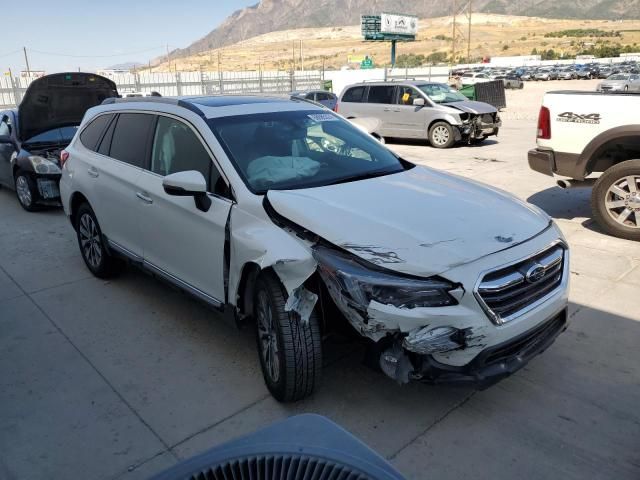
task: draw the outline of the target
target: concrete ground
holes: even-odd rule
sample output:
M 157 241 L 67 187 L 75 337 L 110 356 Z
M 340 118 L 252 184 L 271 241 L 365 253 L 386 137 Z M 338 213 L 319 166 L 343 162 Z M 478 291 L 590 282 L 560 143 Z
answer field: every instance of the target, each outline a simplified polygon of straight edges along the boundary
M 369 444 L 409 478 L 472 479 L 496 478 L 633 479 L 640 478 L 640 307 L 640 244 L 604 236 L 589 218 L 589 190 L 561 191 L 549 178 L 528 170 L 525 153 L 535 142 L 535 124 L 528 113 L 509 112 L 499 138 L 480 146 L 435 150 L 423 143 L 395 142 L 389 145 L 408 159 L 498 186 L 545 209 L 564 230 L 572 249 L 571 325 L 553 346 L 517 374 L 486 391 L 418 385 L 401 386 L 362 365 L 360 350 L 333 342 L 327 345 L 323 386 L 312 398 L 290 406 L 273 401 L 262 382 L 252 331 L 237 331 L 197 302 L 132 268 L 110 283 L 93 278 L 84 267 L 69 223 L 59 210 L 28 214 L 19 207 L 12 191 L 0 190 L 0 479 L 141 479 L 203 450 L 297 413 L 312 412 L 329 416 Z M 530 100 L 538 85 L 519 92 L 509 92 L 511 103 L 538 105 L 540 98 Z

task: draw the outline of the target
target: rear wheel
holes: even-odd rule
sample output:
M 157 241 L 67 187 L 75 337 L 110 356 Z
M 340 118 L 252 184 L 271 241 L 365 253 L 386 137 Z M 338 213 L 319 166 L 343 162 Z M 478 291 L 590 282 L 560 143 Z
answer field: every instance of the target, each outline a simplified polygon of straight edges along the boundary
M 280 402 L 291 402 L 300 400 L 311 395 L 320 382 L 322 363 L 321 338 L 318 315 L 315 309 L 305 323 L 296 312 L 285 312 L 286 292 L 276 276 L 270 272 L 265 272 L 257 279 L 254 303 L 254 316 L 257 324 L 256 337 L 262 371 L 266 385 L 270 392 Z
M 123 264 L 122 260 L 111 255 L 105 246 L 105 242 L 97 220 L 93 211 L 89 205 L 85 203 L 79 207 L 76 217 L 76 229 L 78 242 L 84 262 L 90 271 L 98 278 L 109 278 L 118 273 L 122 268 Z
M 438 122 L 433 125 L 429 131 L 429 141 L 432 146 L 436 148 L 448 148 L 452 146 L 455 141 L 454 132 L 452 126 L 446 122 Z
M 630 160 L 618 164 L 606 171 L 597 181 L 593 189 L 591 202 L 594 218 L 607 233 L 622 238 L 633 240 L 640 240 L 640 160 Z
M 18 200 L 21 206 L 27 211 L 32 212 L 38 209 L 36 202 L 38 195 L 37 187 L 34 181 L 27 173 L 22 170 L 18 170 L 15 174 L 15 189 Z

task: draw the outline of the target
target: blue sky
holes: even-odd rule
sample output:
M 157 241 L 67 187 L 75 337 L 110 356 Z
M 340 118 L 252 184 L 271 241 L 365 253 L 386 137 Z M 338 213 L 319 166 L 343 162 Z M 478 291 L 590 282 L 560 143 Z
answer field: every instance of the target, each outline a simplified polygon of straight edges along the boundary
M 166 52 L 166 44 L 172 49 L 186 46 L 211 31 L 235 10 L 257 3 L 259 0 L 188 0 L 184 1 L 158 0 L 153 1 L 137 0 L 110 0 L 106 1 L 86 0 L 8 0 L 3 8 L 3 39 L 0 43 L 0 74 L 11 68 L 15 74 L 26 67 L 21 47 L 26 46 L 31 70 L 45 69 L 48 73 L 70 70 L 93 70 L 119 63 L 131 61 L 145 62 Z

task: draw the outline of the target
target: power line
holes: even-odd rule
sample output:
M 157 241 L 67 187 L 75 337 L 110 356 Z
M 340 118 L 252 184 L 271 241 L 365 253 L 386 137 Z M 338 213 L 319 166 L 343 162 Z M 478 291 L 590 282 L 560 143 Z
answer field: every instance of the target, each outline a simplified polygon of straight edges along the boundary
M 32 49 L 29 49 L 30 52 L 45 55 L 66 57 L 75 58 L 109 58 L 132 55 L 158 50 L 166 48 L 164 44 L 163 46 L 160 46 L 137 51 L 118 53 L 119 54 L 101 55 L 79 55 L 69 54 L 54 52 L 49 52 Z
M 19 49 L 14 51 L 2 54 L 0 54 L 0 58 L 1 57 L 9 56 L 15 54 L 22 52 Z

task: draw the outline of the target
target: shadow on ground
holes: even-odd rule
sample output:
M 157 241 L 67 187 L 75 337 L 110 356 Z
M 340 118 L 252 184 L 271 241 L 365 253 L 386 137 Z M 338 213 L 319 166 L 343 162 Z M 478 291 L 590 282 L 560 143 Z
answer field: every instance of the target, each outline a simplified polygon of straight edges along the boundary
M 591 188 L 564 189 L 557 187 L 552 187 L 545 190 L 535 193 L 527 199 L 528 202 L 539 207 L 552 217 L 557 218 L 571 220 L 577 218 L 591 217 L 591 209 L 590 204 Z

